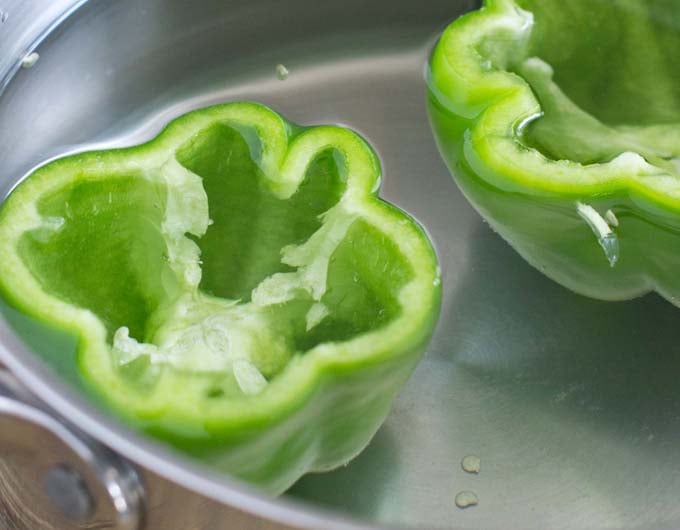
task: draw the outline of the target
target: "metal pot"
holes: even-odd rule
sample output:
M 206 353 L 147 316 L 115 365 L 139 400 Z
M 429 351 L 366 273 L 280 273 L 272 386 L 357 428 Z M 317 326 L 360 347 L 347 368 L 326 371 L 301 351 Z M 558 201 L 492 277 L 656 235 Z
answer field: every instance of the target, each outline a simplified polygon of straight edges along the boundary
M 485 226 L 455 188 L 435 149 L 426 118 L 424 68 L 434 38 L 449 21 L 477 4 L 474 0 L 387 1 L 163 0 L 0 0 L 0 197 L 37 163 L 77 149 L 133 144 L 154 135 L 169 119 L 190 109 L 219 101 L 242 99 L 263 101 L 298 123 L 344 123 L 364 134 L 379 150 L 384 170 L 383 196 L 415 215 L 428 229 L 438 245 L 445 286 L 442 320 L 428 353 L 370 447 L 348 467 L 327 474 L 304 477 L 284 498 L 271 499 L 133 432 L 84 400 L 49 353 L 49 343 L 31 351 L 4 317 L 0 323 L 0 439 L 0 529 L 20 530 L 90 528 L 169 530 L 208 529 L 363 529 L 395 526 L 417 528 L 680 528 L 680 444 L 680 402 L 677 310 L 653 296 L 629 303 L 603 304 L 571 294 L 534 272 Z M 473 491 L 480 503 L 462 511 L 454 502 L 458 492 Z M 462 458 L 473 455 L 481 458 L 481 473 L 472 475 L 460 468 Z M 22 60 L 35 51 L 41 56 L 31 68 L 21 68 Z M 291 72 L 285 81 L 277 78 L 277 63 Z

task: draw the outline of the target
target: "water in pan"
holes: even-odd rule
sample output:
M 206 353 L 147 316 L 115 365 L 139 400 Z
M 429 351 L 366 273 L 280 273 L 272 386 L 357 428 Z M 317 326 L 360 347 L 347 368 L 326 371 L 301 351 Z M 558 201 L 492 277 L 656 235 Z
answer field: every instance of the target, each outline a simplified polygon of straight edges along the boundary
M 265 102 L 299 123 L 342 122 L 362 132 L 380 152 L 384 171 L 383 196 L 411 212 L 427 227 L 437 244 L 444 276 L 445 297 L 441 322 L 429 352 L 397 402 L 391 417 L 367 450 L 347 468 L 302 479 L 289 495 L 343 511 L 362 519 L 415 527 L 518 528 L 667 528 L 680 522 L 680 511 L 674 495 L 680 485 L 680 403 L 677 310 L 653 295 L 630 303 L 606 304 L 576 296 L 548 281 L 532 269 L 484 225 L 455 188 L 435 149 L 425 115 L 423 69 L 431 39 L 462 6 L 443 1 L 411 8 L 379 8 L 405 20 L 399 27 L 391 18 L 376 30 L 379 11 L 343 18 L 329 7 L 326 20 L 334 20 L 334 31 L 305 33 L 315 20 L 268 16 L 284 27 L 272 32 L 259 16 L 278 7 L 266 1 L 257 7 L 241 5 L 231 33 L 250 20 L 249 33 L 240 35 L 241 49 L 231 52 L 219 23 L 203 12 L 203 27 L 195 14 L 161 9 L 161 2 L 150 2 L 143 7 L 125 1 L 110 7 L 96 1 L 40 48 L 41 59 L 33 69 L 21 72 L 0 100 L 0 152 L 4 165 L 0 190 L 4 193 L 33 163 L 94 139 L 91 145 L 132 144 L 155 133 L 166 120 L 191 108 L 219 101 L 245 98 Z M 464 472 L 460 463 L 466 455 L 477 455 L 484 463 L 479 475 Z M 475 492 L 479 504 L 461 511 L 455 504 L 456 495 L 463 491 Z M 153 41 L 177 26 L 187 30 L 161 42 Z M 222 49 L 208 46 L 219 32 Z M 288 33 L 291 44 L 281 45 Z M 126 40 L 118 32 L 127 27 Z

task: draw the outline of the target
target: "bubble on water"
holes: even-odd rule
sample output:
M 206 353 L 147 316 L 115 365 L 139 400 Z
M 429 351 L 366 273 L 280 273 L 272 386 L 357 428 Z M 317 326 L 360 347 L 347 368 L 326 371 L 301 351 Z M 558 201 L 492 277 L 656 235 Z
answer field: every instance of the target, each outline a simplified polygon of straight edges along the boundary
M 463 509 L 475 506 L 479 503 L 479 499 L 475 493 L 471 491 L 461 491 L 456 495 L 455 499 L 455 503 L 457 507 Z
M 468 473 L 474 474 L 478 474 L 481 469 L 481 460 L 479 456 L 473 455 L 468 455 L 463 458 L 461 462 L 461 466 L 464 471 Z

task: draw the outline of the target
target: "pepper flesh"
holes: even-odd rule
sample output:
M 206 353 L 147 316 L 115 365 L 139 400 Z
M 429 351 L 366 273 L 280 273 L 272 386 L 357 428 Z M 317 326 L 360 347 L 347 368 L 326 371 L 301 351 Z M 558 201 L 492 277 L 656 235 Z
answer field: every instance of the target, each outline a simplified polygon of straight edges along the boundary
M 440 151 L 462 192 L 492 227 L 531 264 L 556 281 L 581 294 L 607 300 L 630 299 L 654 289 L 675 304 L 680 304 L 680 283 L 675 272 L 680 249 L 680 37 L 677 26 L 680 3 L 664 0 L 625 0 L 618 2 L 583 0 L 487 0 L 482 8 L 453 22 L 444 33 L 432 55 L 428 71 L 430 119 Z
M 394 397 L 419 360 L 436 321 L 441 293 L 436 256 L 424 231 L 405 213 L 378 199 L 379 163 L 372 149 L 356 134 L 341 127 L 321 126 L 306 129 L 292 125 L 268 108 L 253 103 L 232 103 L 194 111 L 175 120 L 154 140 L 131 148 L 78 154 L 57 160 L 37 169 L 11 194 L 0 211 L 0 287 L 6 300 L 23 315 L 5 307 L 4 312 L 29 343 L 43 345 L 65 332 L 77 341 L 52 340 L 51 345 L 64 344 L 63 350 L 43 353 L 49 363 L 63 367 L 75 355 L 80 379 L 97 398 L 134 425 L 230 473 L 279 494 L 307 471 L 324 471 L 345 463 L 363 449 L 385 418 Z

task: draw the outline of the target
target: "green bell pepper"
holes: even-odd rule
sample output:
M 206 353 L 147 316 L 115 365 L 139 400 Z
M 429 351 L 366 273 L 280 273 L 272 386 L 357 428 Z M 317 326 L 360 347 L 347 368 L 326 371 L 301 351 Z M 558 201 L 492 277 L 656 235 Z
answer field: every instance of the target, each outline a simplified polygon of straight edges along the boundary
M 77 366 L 85 385 L 119 415 L 137 427 L 232 474 L 279 494 L 306 472 L 331 469 L 349 461 L 364 448 L 387 415 L 392 399 L 414 368 L 433 329 L 439 309 L 440 281 L 435 252 L 423 230 L 405 213 L 377 198 L 380 165 L 372 149 L 356 133 L 336 126 L 298 127 L 265 107 L 250 103 L 231 103 L 191 112 L 173 121 L 151 142 L 130 148 L 78 154 L 53 161 L 35 171 L 11 193 L 0 212 L 0 289 L 7 302 L 45 327 L 66 331 L 77 339 Z
M 579 293 L 606 300 L 629 299 L 654 289 L 676 304 L 680 304 L 680 284 L 675 263 L 680 255 L 680 35 L 680 3 L 674 0 L 487 0 L 482 8 L 453 22 L 445 31 L 432 54 L 428 72 L 428 109 L 440 151 L 464 194 L 490 225 L 536 268 L 563 285 Z

